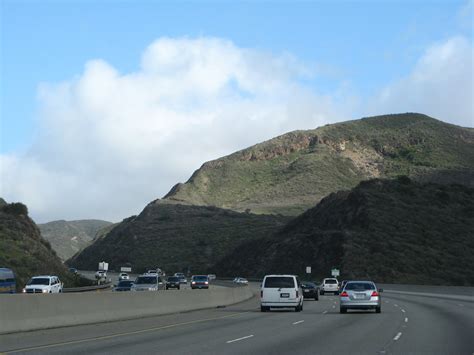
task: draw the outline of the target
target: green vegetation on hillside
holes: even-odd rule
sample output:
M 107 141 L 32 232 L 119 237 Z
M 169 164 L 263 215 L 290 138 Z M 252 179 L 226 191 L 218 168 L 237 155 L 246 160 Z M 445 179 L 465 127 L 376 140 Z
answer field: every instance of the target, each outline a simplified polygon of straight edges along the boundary
M 225 257 L 214 267 L 222 275 L 236 275 L 261 276 L 267 273 L 294 273 L 304 275 L 305 266 L 312 265 L 314 278 L 328 277 L 331 267 L 340 267 L 341 279 L 362 278 L 375 280 L 379 282 L 458 285 L 474 285 L 474 271 L 471 266 L 474 253 L 474 189 L 459 185 L 419 184 L 404 176 L 391 181 L 377 179 L 360 183 L 354 190 L 334 193 L 325 198 L 316 206 L 290 222 L 274 236 L 246 243 Z
M 90 244 L 98 233 L 113 223 L 100 220 L 86 220 L 68 221 L 60 220 L 38 225 L 42 235 L 51 245 L 61 259 L 66 260 Z
M 27 207 L 20 203 L 5 204 L 0 205 L 0 267 L 6 267 L 13 270 L 17 278 L 17 287 L 18 291 L 24 286 L 30 277 L 37 275 L 51 274 L 59 276 L 62 282 L 64 282 L 66 287 L 73 287 L 83 280 L 74 277 L 69 273 L 47 241 L 41 237 L 39 229 L 33 221 L 27 216 Z
M 332 192 L 354 187 L 361 181 L 373 178 L 394 177 L 405 174 L 418 181 L 446 183 L 459 183 L 474 187 L 474 129 L 451 125 L 420 114 L 408 113 L 374 117 L 324 126 L 314 130 L 291 132 L 219 159 L 206 163 L 184 184 L 177 184 L 165 197 L 165 201 L 199 205 L 209 205 L 241 211 L 249 210 L 255 213 L 279 213 L 287 215 L 296 215 L 303 212 Z
M 205 272 L 218 260 L 241 243 L 245 241 L 270 235 L 278 228 L 288 221 L 288 217 L 257 215 L 236 212 L 212 207 L 191 206 L 167 204 L 156 201 L 149 204 L 139 216 L 132 216 L 116 226 L 108 233 L 68 261 L 68 265 L 83 269 L 92 270 L 97 268 L 98 262 L 104 260 L 108 262 L 111 269 L 117 270 L 122 266 L 131 266 L 135 272 L 142 272 L 148 269 L 160 267 L 168 272 L 187 272 L 198 273 Z

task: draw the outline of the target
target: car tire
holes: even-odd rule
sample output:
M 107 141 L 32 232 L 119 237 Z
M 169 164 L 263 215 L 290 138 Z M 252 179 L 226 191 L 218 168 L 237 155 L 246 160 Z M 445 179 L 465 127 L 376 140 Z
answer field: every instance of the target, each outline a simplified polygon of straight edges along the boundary
M 317 295 L 314 299 L 315 301 L 319 301 L 319 297 Z
M 320 291 L 320 295 L 324 295 L 324 291 Z
M 264 306 L 261 306 L 261 312 L 267 312 L 268 311 L 268 307 Z
M 338 294 L 339 296 L 339 292 L 335 292 L 336 297 Z
M 347 309 L 346 308 L 340 307 L 340 313 L 343 314 L 347 313 Z
M 381 307 L 376 307 L 375 310 L 376 313 L 381 313 Z

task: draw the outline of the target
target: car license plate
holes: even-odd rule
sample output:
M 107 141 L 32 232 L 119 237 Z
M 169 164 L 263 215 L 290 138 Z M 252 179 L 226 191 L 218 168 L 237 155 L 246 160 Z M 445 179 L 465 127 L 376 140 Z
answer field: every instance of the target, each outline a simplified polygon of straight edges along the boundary
M 309 292 L 311 290 L 304 290 L 305 293 Z
M 281 293 L 280 296 L 282 298 L 289 298 L 289 293 Z
M 357 299 L 361 299 L 365 298 L 365 294 L 354 294 L 354 298 Z

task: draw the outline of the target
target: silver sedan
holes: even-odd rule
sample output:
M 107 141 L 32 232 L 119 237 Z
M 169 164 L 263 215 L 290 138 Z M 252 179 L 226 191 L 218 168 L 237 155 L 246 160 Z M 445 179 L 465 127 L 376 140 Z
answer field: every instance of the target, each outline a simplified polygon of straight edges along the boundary
M 348 309 L 375 309 L 376 313 L 381 313 L 381 298 L 380 293 L 384 290 L 380 289 L 378 291 L 375 283 L 371 281 L 348 281 L 340 294 L 340 313 L 346 313 Z

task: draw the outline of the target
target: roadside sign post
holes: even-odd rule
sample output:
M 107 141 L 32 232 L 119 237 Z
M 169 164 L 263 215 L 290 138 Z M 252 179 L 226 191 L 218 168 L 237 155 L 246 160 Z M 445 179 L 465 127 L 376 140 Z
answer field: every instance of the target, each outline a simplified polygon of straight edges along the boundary
M 341 274 L 340 273 L 339 269 L 333 268 L 331 271 L 331 274 L 333 277 L 337 277 Z
M 306 272 L 307 274 L 311 274 L 311 266 L 306 266 Z

